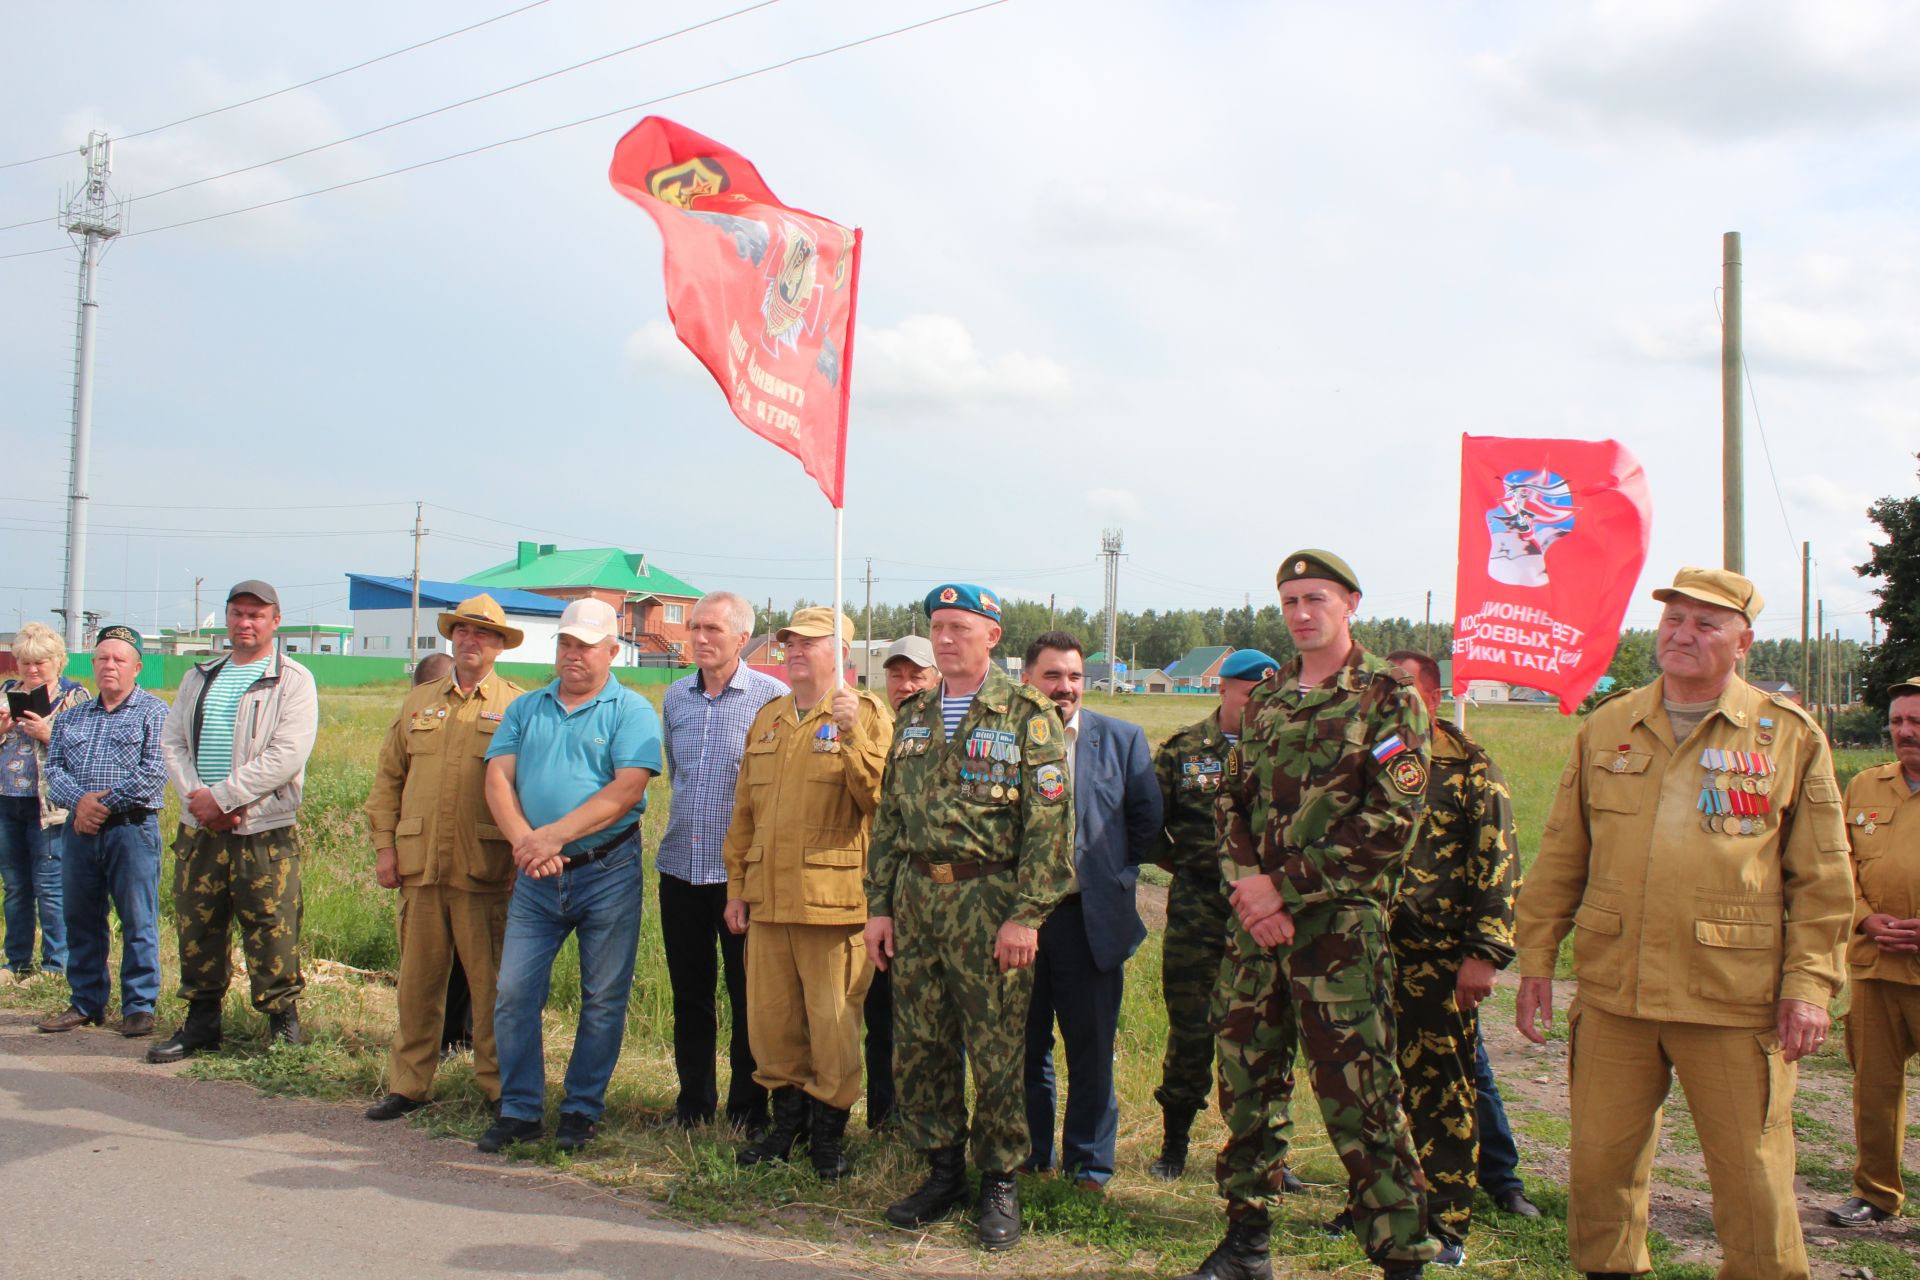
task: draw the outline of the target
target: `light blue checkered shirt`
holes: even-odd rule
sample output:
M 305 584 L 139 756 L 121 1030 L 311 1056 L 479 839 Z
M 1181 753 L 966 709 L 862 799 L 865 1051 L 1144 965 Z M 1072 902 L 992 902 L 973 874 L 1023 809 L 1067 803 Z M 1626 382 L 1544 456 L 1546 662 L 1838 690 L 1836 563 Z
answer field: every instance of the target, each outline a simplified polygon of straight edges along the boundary
M 751 724 L 763 705 L 789 693 L 785 683 L 740 664 L 730 682 L 714 697 L 707 696 L 700 672 L 670 684 L 663 697 L 662 714 L 671 797 L 668 826 L 655 857 L 659 872 L 693 884 L 715 884 L 727 881 L 723 847 L 732 815 L 738 771 Z

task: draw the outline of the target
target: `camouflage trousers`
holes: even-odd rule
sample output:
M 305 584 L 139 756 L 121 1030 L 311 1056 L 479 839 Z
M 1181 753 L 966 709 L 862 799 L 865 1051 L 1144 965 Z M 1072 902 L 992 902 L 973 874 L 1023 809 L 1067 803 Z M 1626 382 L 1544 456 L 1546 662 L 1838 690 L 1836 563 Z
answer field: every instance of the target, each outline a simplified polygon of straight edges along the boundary
M 217 833 L 181 825 L 175 843 L 174 907 L 178 926 L 182 997 L 188 1000 L 223 999 L 230 982 L 229 937 L 232 924 L 237 918 L 251 985 L 253 1006 L 263 1014 L 291 1010 L 304 984 L 299 968 L 298 945 L 301 909 L 300 864 L 295 829 L 283 828 L 251 835 Z
M 1210 882 L 1183 872 L 1175 874 L 1169 891 L 1163 945 L 1162 981 L 1168 1024 L 1161 1083 L 1153 1097 L 1168 1112 L 1203 1111 L 1214 1080 L 1215 1026 L 1213 1019 L 1214 992 L 1220 983 L 1230 905 L 1216 873 Z
M 1279 1190 L 1291 1129 L 1292 1056 L 1295 1043 L 1302 1045 L 1330 1143 L 1345 1167 L 1356 1234 L 1371 1260 L 1381 1263 L 1430 1262 L 1439 1248 L 1426 1234 L 1424 1183 L 1403 1109 L 1390 1002 L 1391 961 L 1382 923 L 1375 912 L 1327 909 L 1296 919 L 1297 939 L 1284 948 L 1262 949 L 1236 918 L 1232 925 L 1218 1001 L 1219 1105 L 1229 1134 L 1217 1161 L 1216 1176 L 1232 1221 L 1268 1211 Z
M 1416 1150 L 1428 1184 L 1428 1226 L 1443 1241 L 1464 1243 L 1471 1225 L 1472 1203 L 1477 1181 L 1478 1143 L 1474 1073 L 1478 1032 L 1477 1012 L 1460 1010 L 1454 991 L 1462 957 L 1419 952 L 1396 943 L 1393 990 L 1399 1065 L 1405 1093 L 1405 1107 Z
M 1001 973 L 993 955 L 994 939 L 1016 902 L 1015 876 L 1009 871 L 941 885 L 910 866 L 901 872 L 895 896 L 896 953 L 891 967 L 895 1020 L 895 1080 L 899 1113 L 906 1141 L 918 1151 L 957 1147 L 969 1140 L 964 1074 L 971 1063 L 975 1097 L 971 1148 L 976 1165 L 983 1171 L 1012 1172 L 1030 1152 L 1024 1105 L 1023 1071 L 1026 1025 L 1033 987 L 1032 967 Z

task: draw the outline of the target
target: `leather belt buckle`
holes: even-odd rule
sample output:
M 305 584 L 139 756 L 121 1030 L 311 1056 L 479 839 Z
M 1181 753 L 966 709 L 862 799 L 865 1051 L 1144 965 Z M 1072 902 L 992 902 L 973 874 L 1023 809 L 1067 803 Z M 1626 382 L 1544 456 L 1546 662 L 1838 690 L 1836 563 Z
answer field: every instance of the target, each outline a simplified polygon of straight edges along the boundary
M 936 884 L 949 885 L 955 882 L 955 878 L 952 864 L 934 863 L 927 863 L 927 869 L 930 877 Z

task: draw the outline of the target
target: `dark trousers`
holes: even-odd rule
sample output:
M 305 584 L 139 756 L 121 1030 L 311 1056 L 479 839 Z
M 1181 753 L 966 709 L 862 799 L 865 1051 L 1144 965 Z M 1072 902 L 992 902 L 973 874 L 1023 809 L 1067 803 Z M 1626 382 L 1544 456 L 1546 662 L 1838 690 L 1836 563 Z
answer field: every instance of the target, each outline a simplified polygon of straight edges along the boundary
M 893 1071 L 893 1008 L 890 971 L 875 970 L 864 1003 L 867 1123 L 870 1130 L 892 1120 L 896 1105 Z
M 1123 985 L 1123 966 L 1103 973 L 1095 965 L 1087 939 L 1083 908 L 1077 894 L 1063 901 L 1040 928 L 1033 995 L 1025 1034 L 1025 1105 L 1031 1148 L 1028 1165 L 1041 1170 L 1053 1166 L 1056 1099 L 1052 1052 L 1056 1018 L 1064 1041 L 1068 1087 L 1061 1145 L 1061 1165 L 1071 1177 L 1107 1181 L 1114 1171 L 1118 1110 L 1113 1078 L 1113 1060 Z
M 1480 1189 L 1493 1197 L 1525 1189 L 1517 1173 L 1518 1152 L 1482 1037 L 1477 1039 L 1477 1054 L 1473 1077 L 1476 1094 L 1476 1111 L 1479 1142 L 1477 1181 Z
M 462 963 L 457 953 L 452 958 L 447 991 L 440 1050 L 444 1053 L 472 1047 L 473 1041 L 473 1015 L 471 989 Z
M 744 935 L 734 935 L 723 922 L 727 884 L 696 885 L 662 873 L 659 892 L 663 942 L 673 1002 L 674 1057 L 680 1088 L 675 1114 L 684 1121 L 703 1122 L 714 1117 L 717 1105 L 717 983 L 723 966 L 731 1018 L 730 1075 L 726 1114 L 729 1120 L 739 1124 L 764 1118 L 768 1091 L 753 1079 L 755 1065 L 748 1042 Z

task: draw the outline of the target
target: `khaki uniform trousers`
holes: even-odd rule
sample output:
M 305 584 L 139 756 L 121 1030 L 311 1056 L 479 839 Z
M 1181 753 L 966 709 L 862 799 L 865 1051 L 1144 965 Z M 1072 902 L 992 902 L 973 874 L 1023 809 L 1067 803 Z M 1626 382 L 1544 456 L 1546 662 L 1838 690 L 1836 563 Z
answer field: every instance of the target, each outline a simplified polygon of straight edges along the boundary
M 863 1059 L 860 1041 L 864 998 L 873 974 L 863 943 L 863 925 L 767 924 L 750 920 L 745 951 L 749 1042 L 755 1066 L 754 1080 L 769 1089 L 796 1085 L 831 1109 L 849 1110 L 861 1094 Z
M 415 1101 L 429 1100 L 442 1043 L 448 982 L 456 951 L 467 977 L 472 1003 L 475 1080 L 489 1102 L 499 1099 L 500 1087 L 494 1024 L 496 987 L 511 891 L 477 893 L 430 884 L 400 889 L 400 962 L 397 1028 L 390 1055 L 388 1088 Z
M 1795 1148 L 1791 1124 L 1797 1069 L 1783 1060 L 1773 1028 L 1733 1028 L 1632 1018 L 1581 1005 L 1577 998 L 1570 1013 L 1572 1142 L 1567 1237 L 1573 1269 L 1584 1272 L 1645 1273 L 1652 1268 L 1646 1242 L 1650 1179 L 1664 1101 L 1677 1071 L 1698 1134 L 1712 1190 L 1714 1227 L 1724 1255 L 1717 1280 L 1805 1280 L 1810 1275 L 1794 1198 Z
M 1876 1207 L 1897 1216 L 1903 1205 L 1902 1153 L 1907 1121 L 1906 1064 L 1920 1049 L 1920 985 L 1875 979 L 1854 979 L 1845 1028 L 1845 1045 L 1854 1073 L 1854 1119 L 1857 1155 L 1854 1177 L 1854 1194 Z

